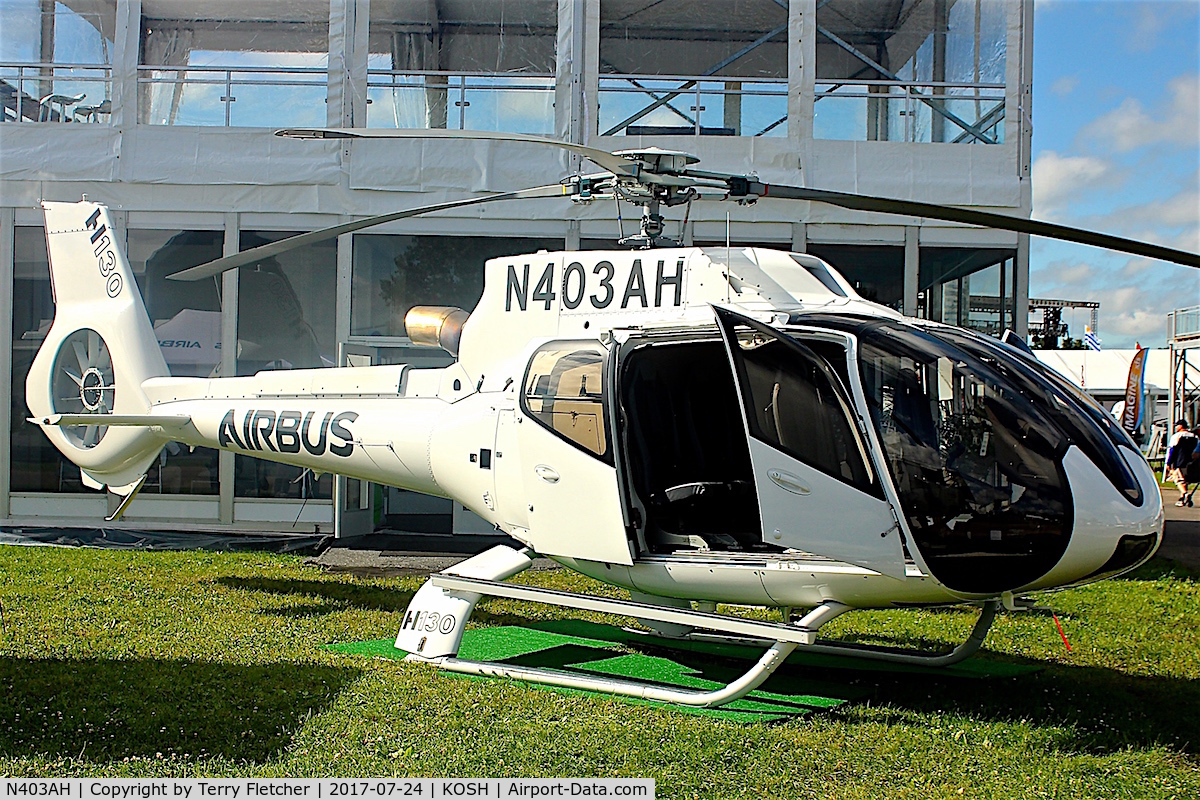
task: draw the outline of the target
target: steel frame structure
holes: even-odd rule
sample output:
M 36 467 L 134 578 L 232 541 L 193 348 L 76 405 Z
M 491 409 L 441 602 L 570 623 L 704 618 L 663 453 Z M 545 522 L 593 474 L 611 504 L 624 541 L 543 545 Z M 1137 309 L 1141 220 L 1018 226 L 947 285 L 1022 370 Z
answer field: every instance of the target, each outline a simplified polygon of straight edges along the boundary
M 1170 352 L 1170 384 L 1168 396 L 1168 430 L 1173 430 L 1175 423 L 1181 419 L 1191 426 L 1195 426 L 1200 420 L 1200 347 L 1200 306 L 1176 310 L 1168 315 L 1168 344 Z

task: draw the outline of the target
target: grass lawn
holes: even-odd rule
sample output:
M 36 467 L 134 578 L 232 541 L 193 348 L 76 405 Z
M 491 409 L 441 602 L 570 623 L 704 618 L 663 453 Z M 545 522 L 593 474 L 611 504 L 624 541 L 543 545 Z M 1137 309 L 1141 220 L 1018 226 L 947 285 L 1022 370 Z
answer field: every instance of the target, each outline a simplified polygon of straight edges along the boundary
M 656 777 L 659 797 L 1063 797 L 1200 797 L 1200 595 L 1197 576 L 1159 561 L 1124 579 L 1049 596 L 1075 649 L 1068 653 L 1049 616 L 1002 614 L 978 659 L 986 676 L 864 670 L 788 664 L 786 679 L 848 702 L 773 722 L 740 721 L 587 694 L 561 692 L 502 681 L 443 676 L 426 667 L 330 650 L 325 644 L 392 637 L 418 580 L 358 579 L 323 573 L 290 556 L 0 547 L 0 597 L 6 616 L 0 639 L 0 775 L 574 776 Z M 903 644 L 948 644 L 962 640 L 974 620 L 970 610 L 853 613 L 830 623 L 830 636 Z M 482 604 L 474 619 L 484 626 L 542 624 L 570 617 L 618 624 L 622 621 L 493 599 Z M 596 592 L 615 591 L 560 570 L 522 576 L 540 585 Z M 1011 664 L 1036 666 L 1011 676 Z

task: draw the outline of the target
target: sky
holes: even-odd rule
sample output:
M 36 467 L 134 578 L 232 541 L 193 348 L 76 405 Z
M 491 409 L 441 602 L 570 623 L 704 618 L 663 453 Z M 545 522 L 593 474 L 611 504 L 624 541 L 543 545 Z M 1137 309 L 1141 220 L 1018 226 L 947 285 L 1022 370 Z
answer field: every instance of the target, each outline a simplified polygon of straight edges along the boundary
M 1145 240 L 1200 253 L 1200 3 L 1195 0 L 1036 0 L 1034 25 L 1033 218 Z M 1100 301 L 1099 332 L 1104 348 L 1166 345 L 1166 313 L 1176 308 L 1200 305 L 1200 270 L 1034 237 L 1031 247 L 1030 297 Z M 1082 310 L 1065 316 L 1074 338 L 1082 337 L 1088 314 Z

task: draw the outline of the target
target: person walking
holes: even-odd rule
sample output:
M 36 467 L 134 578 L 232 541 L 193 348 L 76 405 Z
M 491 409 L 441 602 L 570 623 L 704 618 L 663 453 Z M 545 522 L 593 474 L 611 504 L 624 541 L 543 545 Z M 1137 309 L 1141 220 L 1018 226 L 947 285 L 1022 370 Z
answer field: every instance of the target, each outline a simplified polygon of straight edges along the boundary
M 1180 499 L 1174 504 L 1178 506 L 1192 506 L 1194 502 L 1189 487 L 1189 472 L 1195 469 L 1192 456 L 1197 450 L 1198 437 L 1189 430 L 1185 420 L 1181 419 L 1175 423 L 1175 432 L 1170 439 L 1165 464 L 1165 477 L 1175 483 L 1180 493 Z
M 1194 497 L 1197 489 L 1200 485 L 1200 420 L 1191 431 L 1195 440 L 1190 460 L 1183 470 L 1186 483 L 1191 484 L 1191 488 L 1185 500 L 1186 505 L 1190 507 L 1194 506 Z

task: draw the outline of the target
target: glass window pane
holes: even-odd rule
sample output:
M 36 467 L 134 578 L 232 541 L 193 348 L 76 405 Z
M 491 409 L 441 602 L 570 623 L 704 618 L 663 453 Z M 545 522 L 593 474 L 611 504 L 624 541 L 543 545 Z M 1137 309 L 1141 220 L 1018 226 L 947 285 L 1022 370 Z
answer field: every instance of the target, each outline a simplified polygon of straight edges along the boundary
M 44 0 L 0 0 L 0 61 L 11 62 L 111 65 L 116 15 L 116 0 L 77 0 L 71 3 L 59 2 L 47 4 Z
M 351 303 L 351 336 L 405 336 L 403 322 L 406 312 L 415 305 L 436 305 L 455 306 L 471 312 L 483 292 L 484 263 L 491 258 L 563 248 L 563 239 L 389 235 L 385 234 L 358 234 L 353 239 L 353 277 Z
M 31 364 L 54 318 L 54 305 L 49 273 L 49 264 L 43 228 L 19 226 L 14 230 L 14 282 L 12 392 L 10 400 L 11 438 L 10 449 L 11 491 L 68 492 L 87 492 L 80 482 L 80 470 L 60 454 L 38 427 L 27 422 L 28 410 L 25 401 L 25 382 Z
M 897 309 L 901 308 L 903 301 L 904 247 L 880 245 L 835 245 L 811 243 L 807 247 L 807 252 L 827 262 L 844 277 L 857 292 L 865 299 Z
M 920 142 L 1000 143 L 1004 141 L 1005 82 L 1008 4 L 1000 0 L 959 0 L 909 4 L 901 14 L 887 4 L 844 0 L 833 0 L 818 4 L 817 79 L 814 113 L 815 138 Z
M 1012 285 L 1014 250 L 941 247 L 921 247 L 919 258 L 919 293 L 924 317 L 949 324 L 967 326 L 995 336 L 1001 335 L 1005 327 L 1012 327 L 1013 314 Z M 1005 288 L 1003 295 L 999 292 L 1000 267 L 1006 265 L 1004 270 Z M 1004 310 L 1004 326 L 1000 324 L 1000 311 Z
M 139 98 L 140 122 L 152 124 L 262 127 L 323 125 L 327 118 L 326 106 L 329 39 L 329 3 L 321 0 L 291 0 L 266 18 L 253 5 L 223 4 L 218 9 L 182 4 L 143 3 Z
M 300 248 L 239 269 L 237 362 L 239 375 L 250 375 L 264 370 L 331 367 L 336 365 L 337 348 L 335 322 L 336 266 L 336 240 Z M 327 474 L 318 479 L 301 468 L 238 456 L 235 463 L 235 497 L 331 498 L 332 478 Z M 242 231 L 239 244 L 243 250 L 291 236 L 296 232 Z
M 127 233 L 128 256 L 165 360 L 173 376 L 211 377 L 219 375 L 221 351 L 221 303 L 216 280 L 189 283 L 167 280 L 166 275 L 221 257 L 224 235 L 220 230 L 192 231 L 132 230 Z M 219 494 L 218 451 L 208 448 L 191 449 L 171 442 L 150 469 L 142 492 L 170 494 Z
M 494 0 L 484 3 L 440 4 L 375 3 L 370 10 L 367 126 L 374 127 L 467 129 L 546 134 L 554 133 L 554 74 L 556 69 L 557 3 L 552 0 Z
M 542 347 L 532 358 L 525 378 L 522 406 L 525 412 L 541 424 L 561 437 L 605 460 L 610 460 L 604 414 L 605 399 L 604 364 L 607 353 L 599 346 L 557 343 Z
M 82 122 L 107 122 L 111 109 L 111 66 L 116 14 L 116 0 L 85 0 L 69 3 L 40 0 L 0 0 L 0 81 L 3 97 L 3 121 Z M 39 64 L 54 66 L 24 66 Z
M 1062 554 L 1070 534 L 1070 495 L 1059 459 L 1069 442 L 1045 412 L 1051 408 L 1041 388 L 1018 380 L 998 357 L 984 352 L 956 335 L 953 343 L 931 333 L 882 324 L 860 331 L 860 358 L 864 392 L 904 511 L 916 542 L 937 577 L 954 589 L 984 592 L 1022 583 L 1045 573 Z
M 599 132 L 604 135 L 702 135 L 786 137 L 787 133 L 787 9 L 772 0 L 666 0 L 657 3 L 605 0 L 601 3 L 600 42 Z M 719 77 L 714 80 L 694 80 L 711 75 Z

